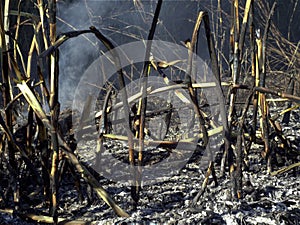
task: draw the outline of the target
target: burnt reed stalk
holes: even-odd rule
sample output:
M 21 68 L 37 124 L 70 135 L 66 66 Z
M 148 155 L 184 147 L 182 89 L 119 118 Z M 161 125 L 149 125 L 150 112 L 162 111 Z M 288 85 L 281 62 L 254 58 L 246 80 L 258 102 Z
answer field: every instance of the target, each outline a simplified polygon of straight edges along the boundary
M 208 136 L 207 131 L 205 127 L 205 122 L 204 117 L 199 107 L 198 101 L 195 89 L 193 89 L 192 84 L 192 78 L 193 72 L 192 63 L 193 57 L 194 52 L 197 53 L 195 48 L 198 38 L 199 30 L 203 17 L 206 13 L 201 11 L 202 12 L 199 12 L 198 16 L 193 32 L 191 42 L 189 46 L 187 72 L 185 76 L 185 81 L 187 84 L 190 98 L 192 99 L 192 103 L 196 114 L 196 118 L 199 122 L 201 131 L 203 134 L 203 144 L 204 148 L 207 146 L 208 142 Z
M 205 122 L 203 114 L 199 106 L 197 96 L 197 92 L 193 89 L 192 84 L 192 78 L 193 72 L 192 63 L 193 57 L 194 52 L 197 53 L 197 49 L 195 48 L 198 38 L 199 30 L 203 19 L 207 14 L 206 12 L 200 11 L 197 18 L 194 28 L 190 45 L 189 45 L 187 73 L 186 72 L 185 80 L 187 83 L 190 98 L 192 99 L 193 108 L 196 114 L 196 118 L 199 122 L 200 126 L 200 131 L 203 135 L 203 146 L 204 148 L 208 148 L 210 159 L 209 158 L 210 163 L 208 168 L 207 171 L 205 179 L 202 185 L 201 189 L 193 201 L 194 206 L 200 197 L 204 192 L 207 185 L 208 179 L 210 175 L 213 168 L 213 163 L 211 157 L 211 153 L 210 149 L 208 145 L 209 139 L 206 127 L 205 126 Z
M 234 173 L 235 178 L 233 182 L 235 182 L 233 186 L 234 190 L 233 190 L 236 197 L 240 199 L 243 198 L 242 185 L 242 172 L 243 154 L 245 146 L 245 144 L 243 140 L 244 134 L 244 127 L 246 116 L 248 112 L 251 101 L 255 92 L 252 88 L 245 102 L 242 112 L 242 114 L 238 122 L 237 136 L 236 147 L 236 170 L 234 171 L 235 175 Z
M 227 115 L 225 104 L 225 98 L 221 83 L 221 77 L 219 67 L 219 61 L 216 54 L 216 48 L 213 39 L 210 27 L 210 21 L 207 12 L 205 16 L 204 14 L 204 22 L 206 38 L 212 67 L 212 71 L 215 77 L 216 83 L 216 89 L 218 93 L 219 97 L 220 109 L 221 118 L 224 130 L 224 157 L 222 158 L 220 175 L 223 176 L 225 169 L 226 157 L 227 157 L 230 146 L 231 141 L 230 138 L 230 133 L 228 124 Z M 221 17 L 220 20 L 222 21 Z
M 241 122 L 239 125 L 238 132 L 236 148 L 236 166 L 234 174 L 234 180 L 232 185 L 234 189 L 233 191 L 234 195 L 238 198 L 242 198 L 242 174 L 243 148 L 242 139 L 243 133 L 242 129 L 242 124 L 244 124 L 244 118 L 250 103 L 250 99 L 252 96 L 252 92 L 250 98 L 249 96 L 249 101 L 246 101 L 245 105 L 246 104 L 244 112 Z M 237 73 L 236 74 L 234 82 L 239 82 L 239 77 L 241 77 L 242 76 L 241 71 L 241 65 L 243 54 L 244 46 L 246 31 L 248 23 L 250 10 L 253 0 L 247 0 L 245 7 L 244 13 L 241 30 L 239 34 L 235 34 L 239 36 L 237 40 L 235 36 L 235 44 L 234 65 L 234 73 Z M 240 26 L 238 22 L 236 22 L 236 26 Z M 238 13 L 238 11 L 236 8 L 236 12 Z
M 264 93 L 259 93 L 259 100 L 258 102 L 260 106 L 261 112 L 261 130 L 264 143 L 264 151 L 262 152 L 262 156 L 267 159 L 267 172 L 270 173 L 272 172 L 271 157 L 270 151 L 271 151 L 270 147 L 269 132 L 269 114 L 268 105 L 266 102 L 266 97 Z M 261 54 L 258 61 L 259 63 L 259 87 L 265 87 L 266 73 L 266 45 L 270 23 L 271 18 L 274 12 L 276 6 L 276 2 L 275 1 L 271 9 L 266 23 L 262 40 L 258 40 L 260 41 Z
M 204 11 L 203 16 L 206 38 L 212 66 L 212 71 L 215 78 L 216 84 L 216 91 L 218 92 L 219 98 L 221 119 L 222 121 L 224 132 L 224 153 L 227 153 L 230 146 L 230 135 L 228 125 L 227 117 L 225 107 L 225 100 L 224 95 L 221 84 L 221 80 L 220 75 L 215 47 L 211 32 L 209 18 L 208 14 Z M 210 160 L 205 179 L 202 184 L 201 189 L 198 193 L 193 200 L 193 205 L 196 205 L 200 197 L 204 194 L 208 181 L 209 176 L 212 174 L 216 186 L 218 185 L 217 178 L 215 170 L 214 163 L 212 160 L 212 153 L 210 148 L 208 146 L 208 151 L 210 158 Z M 224 172 L 225 168 L 225 159 L 223 158 L 221 165 L 221 177 Z
M 256 78 L 255 80 L 256 74 L 256 56 L 255 39 L 255 35 L 254 16 L 254 5 L 252 1 L 250 12 L 249 19 L 250 28 L 249 26 L 250 32 L 249 36 L 250 40 L 251 62 L 251 74 L 253 82 L 252 86 L 255 87 L 256 85 Z M 253 98 L 252 102 L 253 106 L 253 119 L 251 136 L 251 140 L 249 144 L 249 148 L 251 147 L 252 143 L 256 141 L 256 134 L 257 118 L 257 114 L 258 106 L 257 102 L 258 94 L 259 93 L 255 92 Z
M 136 209 L 139 199 L 141 185 L 142 175 L 143 154 L 144 148 L 144 134 L 145 122 L 147 103 L 147 92 L 148 78 L 148 74 L 150 71 L 150 54 L 152 43 L 156 28 L 163 0 L 158 0 L 155 11 L 150 30 L 147 38 L 148 42 L 147 43 L 145 56 L 143 69 L 142 74 L 143 81 L 142 82 L 142 95 L 141 100 L 139 106 L 140 117 L 139 124 L 139 131 L 138 133 L 139 137 L 139 141 L 138 164 L 138 168 L 135 175 L 135 185 L 132 189 L 131 193 L 134 201 L 133 204 L 134 209 Z
M 51 202 L 50 213 L 53 218 L 54 225 L 58 223 L 58 201 L 57 194 L 59 186 L 58 178 L 59 150 L 59 146 L 57 134 L 58 128 L 58 119 L 60 108 L 58 100 L 58 90 L 59 70 L 58 66 L 59 54 L 58 49 L 50 55 L 50 72 L 49 70 L 50 77 L 50 97 L 49 102 L 51 121 L 51 127 L 50 131 L 51 135 L 51 146 L 52 158 L 50 174 L 51 198 Z M 49 36 L 51 44 L 54 44 L 56 40 L 56 0 L 49 0 L 48 3 L 49 25 L 50 32 Z
M 105 97 L 102 109 L 102 113 L 99 124 L 99 128 L 98 135 L 96 153 L 96 168 L 101 168 L 102 165 L 100 164 L 101 160 L 101 155 L 104 151 L 104 149 L 105 149 L 103 144 L 104 138 L 104 134 L 107 134 L 108 132 L 109 126 L 108 121 L 109 123 L 107 116 L 108 118 L 108 111 L 109 101 L 111 97 L 113 91 L 113 87 L 111 86 L 109 87 L 108 88 L 107 93 Z
M 231 10 L 230 31 L 230 42 L 229 40 L 230 54 L 229 69 L 233 85 L 237 85 L 238 79 L 238 72 L 237 74 L 238 68 L 239 57 L 238 42 L 239 24 L 238 11 L 239 13 L 238 4 L 237 0 L 232 0 Z M 229 133 L 231 136 L 232 130 L 232 124 L 234 120 L 235 110 L 235 106 L 236 94 L 237 90 L 231 90 L 231 87 L 229 90 L 228 123 Z M 234 170 L 234 163 L 233 150 L 229 145 L 228 149 L 225 149 L 223 156 L 223 161 L 225 162 L 225 159 L 227 159 L 228 168 L 231 175 L 232 185 L 233 189 L 232 192 L 234 193 L 235 186 L 235 182 L 233 174 Z M 222 166 L 225 166 L 224 162 L 223 164 Z

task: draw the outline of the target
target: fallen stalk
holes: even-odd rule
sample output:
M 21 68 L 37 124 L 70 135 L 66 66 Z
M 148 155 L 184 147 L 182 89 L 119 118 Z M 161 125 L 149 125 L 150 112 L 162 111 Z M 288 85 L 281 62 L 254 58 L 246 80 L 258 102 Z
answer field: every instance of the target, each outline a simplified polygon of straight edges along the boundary
M 300 97 L 298 96 L 293 95 L 278 91 L 263 87 L 255 87 L 254 90 L 257 91 L 264 93 L 272 94 L 273 95 L 277 95 L 279 97 L 288 99 L 297 103 L 300 103 Z
M 176 84 L 168 86 L 159 88 L 153 90 L 152 87 L 148 87 L 147 90 L 147 92 L 148 96 L 154 95 L 160 93 L 166 92 L 172 90 L 182 89 L 186 89 L 188 88 L 186 84 Z M 214 82 L 209 82 L 205 83 L 193 83 L 192 86 L 194 88 L 210 88 L 215 87 L 218 85 Z M 140 92 L 128 98 L 128 102 L 129 104 L 132 103 L 138 99 L 142 96 L 142 93 Z M 108 111 L 114 111 L 119 109 L 123 107 L 123 102 L 120 102 L 110 107 L 108 107 Z M 95 114 L 95 118 L 97 118 L 101 116 L 102 114 L 102 110 Z M 222 85 L 224 86 L 228 86 L 231 84 L 227 82 L 222 82 Z M 189 103 L 191 102 L 189 101 L 188 101 Z
M 194 150 L 197 142 L 198 142 L 198 140 L 203 138 L 203 134 L 201 133 L 196 136 L 198 137 L 183 139 L 179 141 L 158 140 L 157 141 L 153 140 L 144 140 L 144 145 L 147 146 L 155 146 L 164 148 L 177 148 L 185 150 Z M 124 141 L 128 141 L 128 139 L 126 136 L 110 134 L 103 134 L 104 137 L 107 138 L 114 140 Z M 223 132 L 223 126 L 220 126 L 216 128 L 211 130 L 207 130 L 208 137 L 215 135 L 219 133 Z M 134 143 L 138 143 L 138 139 L 134 137 L 133 141 Z
M 19 212 L 18 210 L 8 209 L 10 208 L 6 208 L 4 209 L 0 209 L 0 212 L 3 213 L 11 215 L 16 215 L 23 219 L 28 220 L 28 219 L 34 221 L 38 223 L 44 223 L 53 224 L 54 222 L 53 217 L 48 216 L 44 215 L 38 215 L 36 214 Z M 94 221 L 76 220 L 70 220 L 63 218 L 58 217 L 57 220 L 59 224 L 68 225 L 95 225 L 100 223 L 98 221 Z
M 271 171 L 271 176 L 274 176 L 279 175 L 288 171 L 297 167 L 300 167 L 300 162 L 296 162 L 298 163 L 295 163 L 291 165 L 285 167 L 276 171 L 272 172 Z

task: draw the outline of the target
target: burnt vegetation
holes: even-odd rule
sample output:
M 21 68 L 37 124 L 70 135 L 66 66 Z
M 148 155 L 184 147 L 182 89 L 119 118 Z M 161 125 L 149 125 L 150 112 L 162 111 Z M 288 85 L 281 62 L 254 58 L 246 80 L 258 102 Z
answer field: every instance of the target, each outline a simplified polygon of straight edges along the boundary
M 193 32 L 186 35 L 189 39 L 183 43 L 188 52 L 186 59 L 180 59 L 170 62 L 155 58 L 151 54 L 151 42 L 147 42 L 144 62 L 120 69 L 120 55 L 115 51 L 110 57 L 112 64 L 118 69 L 115 75 L 100 88 L 96 103 L 86 98 L 81 114 L 70 109 L 61 110 L 59 99 L 60 69 L 60 47 L 70 40 L 82 37 L 91 42 L 91 36 L 108 51 L 117 47 L 112 37 L 108 37 L 102 29 L 92 26 L 79 30 L 71 27 L 63 33 L 57 34 L 57 20 L 64 21 L 56 15 L 57 4 L 66 4 L 65 1 L 46 0 L 18 1 L 4 0 L 0 5 L 1 104 L 0 123 L 0 212 L 43 223 L 65 224 L 73 222 L 84 224 L 80 217 L 70 222 L 59 209 L 64 207 L 59 203 L 68 201 L 63 193 L 69 190 L 75 190 L 80 201 L 104 201 L 117 216 L 128 217 L 143 205 L 139 202 L 141 195 L 148 195 L 142 188 L 143 166 L 157 164 L 175 154 L 180 159 L 181 152 L 192 151 L 188 163 L 204 160 L 205 178 L 199 180 L 197 191 L 190 200 L 190 206 L 197 208 L 211 181 L 217 186 L 230 180 L 228 187 L 232 201 L 240 201 L 249 193 L 244 189 L 247 183 L 243 179 L 243 172 L 249 170 L 249 154 L 255 154 L 267 176 L 280 176 L 284 174 L 295 177 L 299 176 L 300 156 L 299 133 L 292 138 L 286 136 L 284 127 L 289 127 L 291 115 L 299 120 L 300 93 L 299 48 L 292 26 L 297 13 L 298 1 L 294 1 L 286 36 L 282 35 L 273 19 L 277 14 L 277 1 L 247 0 L 217 1 L 217 6 L 199 11 L 193 22 Z M 117 200 L 106 190 L 115 185 L 97 172 L 80 153 L 81 146 L 76 141 L 77 136 L 84 137 L 86 142 L 92 139 L 97 143 L 93 150 L 99 162 L 108 148 L 113 157 L 129 165 L 131 175 L 126 188 L 130 188 L 130 208 L 123 208 L 122 198 Z M 194 74 L 196 68 L 193 62 L 199 42 L 207 48 L 212 79 L 198 80 L 187 74 Z M 164 5 L 163 0 L 158 0 L 151 15 L 152 21 L 146 20 L 149 30 L 145 39 L 154 40 L 161 9 Z M 171 102 L 156 95 L 158 93 L 167 93 L 174 96 L 188 109 L 189 115 L 182 115 Z M 214 115 L 204 90 L 213 87 L 217 92 L 218 115 Z M 126 85 L 138 78 L 143 78 L 138 90 L 132 92 Z M 160 86 L 151 86 L 150 74 L 161 78 Z M 133 0 L 133 6 L 140 10 L 143 17 L 143 2 Z M 216 151 L 210 144 L 214 138 L 219 140 Z M 188 131 L 184 135 L 178 127 L 179 122 Z M 230 10 L 223 10 L 224 4 L 230 5 Z M 88 125 L 91 119 L 96 129 Z M 90 113 L 92 105 L 95 105 L 95 112 Z M 103 188 L 105 182 L 109 183 L 109 188 Z M 163 122 L 152 124 L 155 119 Z M 111 166 L 107 161 L 105 167 Z M 195 170 L 194 177 L 199 176 Z

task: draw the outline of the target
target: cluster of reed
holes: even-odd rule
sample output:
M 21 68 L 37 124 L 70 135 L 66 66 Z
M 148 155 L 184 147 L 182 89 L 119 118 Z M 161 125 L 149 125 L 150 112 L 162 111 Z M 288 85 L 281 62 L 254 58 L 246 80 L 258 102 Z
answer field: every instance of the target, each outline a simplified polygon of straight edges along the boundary
M 1 212 L 11 212 L 37 220 L 57 224 L 60 220 L 57 213 L 59 201 L 57 195 L 64 170 L 69 171 L 80 184 L 80 176 L 89 184 L 97 195 L 102 199 L 120 216 L 128 217 L 129 215 L 115 203 L 96 178 L 80 160 L 61 132 L 58 123 L 60 112 L 60 105 L 58 100 L 59 70 L 59 46 L 69 39 L 87 33 L 93 33 L 109 51 L 115 47 L 110 40 L 94 27 L 84 30 L 67 32 L 58 36 L 56 32 L 56 0 L 38 0 L 34 2 L 37 11 L 33 13 L 22 11 L 22 1 L 18 1 L 17 10 L 10 10 L 11 1 L 7 0 L 0 3 L 0 38 L 2 107 L 0 117 L 1 132 L 0 151 L 1 182 L 0 189 L 0 203 L 5 207 L 9 206 L 13 200 L 14 210 L 1 209 Z M 190 104 L 195 112 L 195 119 L 200 123 L 199 138 L 205 148 L 211 135 L 224 131 L 224 151 L 220 171 L 221 176 L 228 170 L 233 183 L 232 194 L 238 198 L 242 198 L 242 166 L 245 156 L 251 149 L 251 144 L 255 142 L 263 145 L 262 157 L 266 159 L 268 173 L 275 175 L 300 165 L 296 163 L 279 171 L 272 172 L 272 146 L 281 144 L 284 149 L 291 149 L 291 145 L 280 129 L 278 119 L 281 114 L 287 115 L 291 111 L 299 107 L 300 97 L 294 95 L 294 86 L 298 85 L 299 79 L 297 67 L 299 55 L 298 46 L 283 38 L 271 21 L 275 9 L 276 3 L 270 9 L 264 5 L 266 1 L 257 1 L 249 0 L 243 5 L 237 0 L 232 0 L 230 32 L 230 54 L 228 63 L 231 79 L 227 95 L 222 84 L 223 65 L 222 54 L 223 42 L 219 45 L 218 35 L 213 35 L 208 13 L 203 11 L 199 12 L 188 48 L 190 53 L 188 59 L 188 74 L 192 74 L 192 53 L 197 53 L 196 49 L 202 22 L 204 26 L 207 45 L 210 55 L 212 71 L 217 82 L 215 84 L 225 97 L 220 106 L 223 126 L 221 130 L 208 131 L 206 125 L 210 123 L 199 105 L 197 90 L 202 85 L 196 85 L 190 76 L 186 76 L 183 86 L 187 89 L 191 100 Z M 160 75 L 165 76 L 159 68 L 150 58 L 151 42 L 148 43 L 142 75 L 144 81 L 138 107 L 138 128 L 133 135 L 128 100 L 129 96 L 126 92 L 123 69 L 118 70 L 118 77 L 126 123 L 129 162 L 132 167 L 133 175 L 131 193 L 136 208 L 140 194 L 144 148 L 144 137 L 147 103 L 147 78 L 150 70 L 156 70 Z M 43 192 L 44 203 L 49 203 L 49 217 L 23 213 L 22 205 L 23 193 L 28 193 L 27 187 L 21 184 L 24 180 L 34 178 L 36 188 L 31 193 Z M 291 77 L 290 87 L 288 93 L 268 88 L 266 84 L 267 75 L 272 75 L 271 63 L 266 59 L 270 56 L 274 63 L 283 62 L 287 68 L 294 68 L 295 77 Z M 270 105 L 266 98 L 270 95 L 280 96 L 282 100 L 295 103 L 276 116 L 271 117 L 269 111 Z M 32 26 L 31 42 L 28 52 L 21 51 L 22 40 L 19 31 L 24 24 Z M 212 174 L 217 184 L 217 177 L 214 162 L 211 158 L 205 179 L 198 194 L 194 200 L 194 205 L 204 192 L 210 175 Z M 254 25 L 254 8 L 259 8 L 262 15 L 269 15 L 261 22 L 264 27 L 262 34 L 255 34 Z M 158 0 L 148 37 L 148 41 L 153 39 L 163 0 Z M 118 136 L 107 134 L 107 129 L 99 129 L 98 148 L 103 148 L 103 143 L 107 138 L 118 139 Z M 240 89 L 246 89 L 247 97 L 241 110 L 237 105 L 237 97 Z M 108 126 L 105 119 L 109 111 L 104 103 L 101 117 L 104 128 Z M 222 31 L 223 15 L 219 12 L 217 20 L 217 29 Z M 249 115 L 250 104 L 252 119 L 251 129 L 247 129 L 246 119 Z M 161 146 L 171 148 L 177 144 L 161 140 Z M 115 53 L 113 60 L 117 68 L 120 68 L 119 56 Z M 252 79 L 252 84 L 245 84 L 241 82 L 247 76 Z M 278 143 L 269 137 L 271 130 L 279 139 Z M 271 29 L 272 45 L 268 44 L 268 34 Z M 138 144 L 138 155 L 135 159 L 134 144 Z M 25 125 L 19 126 L 20 117 L 26 121 Z M 18 110 L 25 105 L 27 109 L 25 113 Z M 220 0 L 218 0 L 218 11 L 222 12 Z M 22 135 L 21 141 L 16 137 L 21 131 Z M 49 113 L 44 112 L 45 105 L 49 108 Z M 251 75 L 245 73 L 247 67 Z M 50 79 L 47 85 L 45 77 Z M 111 92 L 107 91 L 107 100 Z M 165 67 L 173 67 L 170 63 Z M 133 169 L 137 164 L 138 170 Z

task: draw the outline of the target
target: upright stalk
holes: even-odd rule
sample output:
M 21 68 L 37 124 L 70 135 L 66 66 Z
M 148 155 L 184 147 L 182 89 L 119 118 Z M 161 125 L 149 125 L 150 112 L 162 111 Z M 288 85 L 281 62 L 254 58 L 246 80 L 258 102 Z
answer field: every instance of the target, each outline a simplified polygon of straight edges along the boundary
M 150 53 L 153 39 L 161 7 L 162 3 L 162 0 L 158 0 L 158 1 L 152 22 L 148 37 L 148 41 L 147 43 L 144 64 L 142 78 L 142 96 L 139 107 L 140 111 L 139 132 L 139 141 L 138 164 L 138 169 L 136 175 L 136 184 L 135 191 L 136 191 L 133 197 L 135 206 L 134 207 L 137 205 L 139 198 L 142 176 L 142 164 L 143 160 L 144 142 L 144 134 L 145 122 L 147 103 L 147 91 L 148 79 L 148 75 L 150 71 Z
M 256 60 L 255 34 L 254 19 L 254 7 L 252 2 L 250 13 L 249 21 L 250 25 L 250 39 L 251 59 L 251 73 L 253 81 L 253 85 L 251 86 L 255 87 L 256 85 L 256 65 L 257 67 Z M 258 103 L 258 94 L 259 93 L 255 92 L 253 98 L 253 113 L 252 122 L 253 120 L 252 127 L 251 142 L 255 142 L 256 136 L 257 117 Z
M 51 206 L 50 213 L 53 218 L 54 224 L 58 223 L 57 207 L 58 205 L 57 195 L 58 187 L 58 174 L 59 148 L 58 139 L 57 135 L 59 110 L 58 93 L 58 78 L 59 74 L 58 65 L 58 49 L 50 55 L 50 101 L 49 101 L 51 120 L 51 142 L 52 158 L 52 162 L 50 175 L 51 195 L 52 193 L 51 202 Z M 50 32 L 50 41 L 53 46 L 56 40 L 56 0 L 49 0 L 48 5 L 49 20 Z
M 270 174 L 272 171 L 271 164 L 271 160 L 269 134 L 269 115 L 268 106 L 265 98 L 265 94 L 260 92 L 259 97 L 259 101 L 261 112 L 262 118 L 261 125 L 262 137 L 264 142 L 265 148 L 263 152 L 262 151 L 262 156 L 267 159 L 267 172 Z M 274 13 L 276 5 L 276 1 L 275 0 L 268 16 L 264 31 L 264 33 L 262 41 L 262 53 L 260 80 L 259 86 L 261 87 L 265 87 L 266 73 L 266 44 L 270 23 L 271 18 Z
M 240 57 L 239 52 L 240 54 L 239 43 L 239 5 L 238 0 L 233 0 L 233 8 L 232 13 L 233 13 L 232 17 L 231 38 L 232 59 L 231 64 L 232 79 L 233 85 L 237 85 L 239 80 L 239 69 L 240 65 L 239 61 Z M 229 125 L 231 128 L 231 125 L 235 111 L 235 107 L 236 91 L 238 89 L 233 89 L 231 92 L 230 96 L 229 109 L 229 115 L 228 117 Z
M 219 23 L 218 28 L 219 26 L 218 35 L 219 39 L 220 37 L 220 41 L 219 50 L 217 54 L 217 60 L 219 63 L 219 74 L 221 75 L 223 72 L 223 66 L 221 54 L 223 51 L 223 47 L 225 39 L 225 33 L 223 33 L 223 22 L 222 9 L 221 0 L 218 0 L 218 9 L 217 7 Z M 216 49 L 218 49 L 218 45 L 216 45 Z

